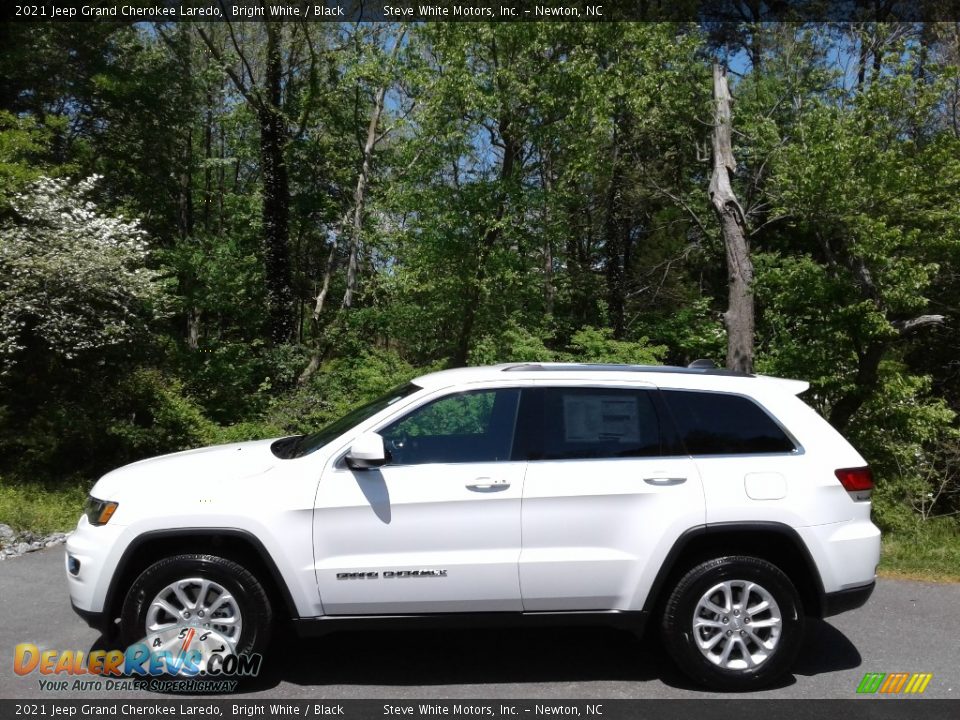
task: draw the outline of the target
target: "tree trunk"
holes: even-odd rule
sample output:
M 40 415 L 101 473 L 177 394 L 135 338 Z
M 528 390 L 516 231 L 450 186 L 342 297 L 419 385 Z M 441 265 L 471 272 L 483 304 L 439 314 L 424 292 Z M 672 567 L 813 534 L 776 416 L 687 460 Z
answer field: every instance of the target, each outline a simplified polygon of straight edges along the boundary
M 363 228 L 363 218 L 376 144 L 383 138 L 378 136 L 378 130 L 384 107 L 385 98 L 388 88 L 387 81 L 376 91 L 373 110 L 370 119 L 363 149 L 361 170 L 358 177 L 354 195 L 353 221 L 349 236 L 348 261 L 345 291 L 341 307 L 348 310 L 352 305 L 357 283 L 358 271 L 358 254 Z M 391 60 L 395 59 L 401 48 L 406 30 L 403 30 L 396 39 L 392 53 Z
M 544 311 L 546 316 L 551 316 L 554 314 L 556 293 L 553 276 L 553 269 L 554 259 L 551 239 L 548 235 L 544 242 L 543 255 L 544 289 Z
M 951 120 L 954 134 L 956 138 L 960 138 L 960 77 L 955 76 L 953 80 L 953 88 L 950 106 Z M 960 61 L 960 22 L 955 22 L 953 29 L 953 38 L 954 42 L 953 53 L 954 62 Z
M 179 238 L 182 243 L 195 243 L 194 231 L 195 221 L 193 189 L 193 159 L 194 153 L 192 127 L 188 126 L 184 132 L 183 153 L 177 178 L 178 183 L 177 226 Z M 190 301 L 186 314 L 186 332 L 185 341 L 189 349 L 198 350 L 201 331 L 200 322 L 201 312 L 194 303 L 196 279 L 191 275 L 180 277 L 180 291 Z M 181 56 L 182 71 L 192 86 L 193 82 L 193 51 L 190 32 L 184 32 L 178 37 L 182 42 L 171 43 L 170 47 Z
M 879 366 L 887 348 L 886 344 L 875 344 L 858 354 L 858 364 L 854 390 L 840 398 L 830 410 L 829 421 L 837 431 L 845 429 L 853 416 L 876 389 L 878 378 Z
M 289 239 L 289 185 L 285 156 L 288 133 L 287 123 L 282 111 L 283 63 L 281 44 L 282 22 L 265 22 L 266 43 L 262 83 L 248 86 L 243 71 L 237 72 L 202 25 L 196 30 L 212 55 L 257 116 L 260 134 L 264 266 L 267 295 L 269 335 L 274 343 L 288 342 L 292 336 L 293 312 Z M 253 71 L 228 21 L 224 21 L 234 48 L 244 68 L 250 83 L 254 83 Z M 234 172 L 234 187 L 239 176 L 241 164 L 236 162 Z
M 512 177 L 516 165 L 520 159 L 521 146 L 509 135 L 509 122 L 500 122 L 500 130 L 504 145 L 504 156 L 499 175 L 499 200 L 493 222 L 485 231 L 480 244 L 475 272 L 466 293 L 463 317 L 452 360 L 452 367 L 462 367 L 467 365 L 470 344 L 481 302 L 483 285 L 486 275 L 487 258 L 502 234 L 502 224 L 507 208 L 508 192 L 505 186 Z
M 625 332 L 625 306 L 623 249 L 621 239 L 621 227 L 622 223 L 621 202 L 622 171 L 619 151 L 620 133 L 615 129 L 611 161 L 611 176 L 607 193 L 604 224 L 604 249 L 608 312 L 614 338 L 622 339 Z
M 224 200 L 226 193 L 226 172 L 222 161 L 217 168 L 217 183 L 218 187 L 217 204 L 217 221 L 216 234 L 222 237 L 224 232 L 224 223 L 225 213 Z M 218 128 L 219 138 L 219 159 L 224 160 L 226 153 L 226 138 L 224 129 L 221 124 Z
M 725 248 L 728 276 L 728 308 L 724 316 L 728 337 L 726 367 L 731 370 L 750 373 L 753 369 L 755 322 L 752 284 L 754 272 L 745 228 L 746 224 L 743 211 L 732 188 L 731 176 L 736 170 L 736 163 L 732 150 L 732 121 L 730 105 L 731 98 L 725 70 L 716 63 L 713 68 L 713 88 L 716 113 L 712 138 L 713 156 L 713 171 L 709 187 L 709 198 L 720 223 Z
M 287 131 L 281 110 L 282 88 L 282 62 L 280 44 L 280 28 L 278 23 L 265 23 L 267 37 L 264 98 L 258 113 L 262 170 L 263 196 L 264 252 L 269 311 L 270 336 L 274 343 L 287 342 L 291 336 L 292 293 L 290 283 L 291 265 L 289 245 L 289 184 L 284 154 Z
M 182 164 L 178 176 L 178 228 L 181 238 L 189 238 L 193 236 L 194 222 L 194 208 L 192 186 L 192 157 L 193 153 L 192 134 L 188 128 L 185 139 Z
M 829 421 L 834 428 L 840 431 L 845 429 L 854 415 L 877 389 L 879 382 L 879 366 L 887 351 L 896 340 L 904 338 L 925 327 L 943 324 L 945 318 L 941 315 L 923 315 L 912 319 L 892 322 L 892 327 L 899 335 L 886 342 L 876 342 L 858 354 L 858 363 L 854 389 L 839 399 L 830 410 Z
M 345 231 L 349 235 L 347 276 L 345 293 L 341 305 L 341 309 L 349 309 L 352 305 L 357 283 L 358 249 L 363 227 L 363 219 L 375 148 L 378 141 L 377 132 L 382 115 L 387 89 L 386 84 L 377 90 L 364 146 L 361 167 L 353 198 L 352 222 L 348 228 L 346 215 L 341 222 L 341 235 Z M 330 282 L 336 266 L 336 258 L 338 250 L 338 238 L 335 237 L 327 261 L 320 291 L 317 295 L 312 317 L 315 329 L 319 329 L 319 321 L 329 290 Z M 298 378 L 299 383 L 304 384 L 319 367 L 324 350 L 318 346 L 314 348 L 309 362 Z
M 203 208 L 203 223 L 205 232 L 209 233 L 211 222 L 212 180 L 211 161 L 213 157 L 213 101 L 212 93 L 208 87 L 205 98 L 206 104 L 204 115 L 204 188 L 202 204 Z
M 551 204 L 554 199 L 552 158 L 549 151 L 545 153 L 542 171 L 542 180 L 545 192 L 543 215 L 544 238 L 543 247 L 543 268 L 544 280 L 543 284 L 544 300 L 544 311 L 546 316 L 553 316 L 556 293 L 554 281 L 553 265 L 554 261 L 552 231 L 553 233 L 553 208 Z
M 201 332 L 201 323 L 202 311 L 192 306 L 188 311 L 186 320 L 187 330 L 187 337 L 186 339 L 188 347 L 192 350 L 197 350 L 199 347 L 199 340 Z
M 320 343 L 320 319 L 329 290 L 331 281 L 336 265 L 336 261 L 339 245 L 339 237 L 336 233 L 333 238 L 332 243 L 325 267 L 321 288 L 317 296 L 313 312 L 311 317 L 315 335 L 314 346 L 308 364 L 298 377 L 298 384 L 304 384 L 309 380 L 319 367 L 322 360 L 324 350 Z M 344 216 L 340 223 L 341 228 L 345 227 L 348 218 Z
M 361 238 L 364 211 L 375 146 L 377 141 L 377 132 L 382 114 L 387 87 L 383 85 L 377 91 L 364 145 L 361 169 L 355 189 L 353 215 L 349 247 L 346 287 L 342 303 L 342 308 L 351 308 L 357 281 L 358 249 Z

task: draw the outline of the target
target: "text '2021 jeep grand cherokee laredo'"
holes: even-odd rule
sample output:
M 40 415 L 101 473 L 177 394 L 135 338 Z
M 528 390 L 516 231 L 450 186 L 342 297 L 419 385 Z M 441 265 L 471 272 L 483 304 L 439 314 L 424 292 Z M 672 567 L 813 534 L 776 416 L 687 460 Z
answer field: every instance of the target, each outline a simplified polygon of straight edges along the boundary
M 93 487 L 87 512 L 67 543 L 67 573 L 73 607 L 92 625 L 132 643 L 151 635 L 173 643 L 185 628 L 214 629 L 237 653 L 263 650 L 274 618 L 289 618 L 304 635 L 394 619 L 408 625 L 437 622 L 615 622 L 639 629 L 648 617 L 659 626 L 667 651 L 686 674 L 713 689 L 762 687 L 788 671 L 799 646 L 805 615 L 824 617 L 862 605 L 873 590 L 880 534 L 869 518 L 872 480 L 863 458 L 798 396 L 807 383 L 709 369 L 543 363 L 457 369 L 423 376 L 376 399 L 315 434 L 194 450 L 142 461 L 108 473 Z

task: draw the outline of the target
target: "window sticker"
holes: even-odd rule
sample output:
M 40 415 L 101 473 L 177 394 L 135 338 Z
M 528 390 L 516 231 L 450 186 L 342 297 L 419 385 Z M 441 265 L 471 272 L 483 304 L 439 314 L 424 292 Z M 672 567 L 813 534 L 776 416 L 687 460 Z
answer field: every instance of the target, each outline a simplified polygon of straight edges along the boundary
M 636 400 L 630 396 L 614 397 L 607 395 L 585 395 L 577 394 L 563 396 L 565 438 L 566 442 L 614 441 L 622 443 L 636 443 L 640 441 L 639 413 Z

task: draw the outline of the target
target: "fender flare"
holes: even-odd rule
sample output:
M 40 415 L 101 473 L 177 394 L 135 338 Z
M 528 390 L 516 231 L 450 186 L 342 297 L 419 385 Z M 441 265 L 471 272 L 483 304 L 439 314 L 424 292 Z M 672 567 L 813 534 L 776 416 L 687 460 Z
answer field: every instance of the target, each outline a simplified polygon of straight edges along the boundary
M 141 547 L 149 543 L 166 540 L 179 540 L 191 537 L 201 538 L 224 537 L 239 541 L 248 545 L 253 549 L 270 576 L 270 580 L 279 592 L 291 620 L 299 617 L 296 605 L 285 580 L 269 552 L 257 536 L 245 529 L 225 527 L 190 527 L 147 531 L 137 536 L 127 545 L 113 572 L 104 600 L 104 612 L 106 624 L 118 615 L 117 611 L 128 589 L 121 586 L 122 579 L 127 576 L 132 561 Z M 215 548 L 210 548 L 212 554 L 216 554 Z
M 680 535 L 666 555 L 646 597 L 643 608 L 645 612 L 654 613 L 666 589 L 666 583 L 676 569 L 680 557 L 693 541 L 706 536 L 719 536 L 732 534 L 771 533 L 781 536 L 797 551 L 814 585 L 813 590 L 817 603 L 816 607 L 807 608 L 808 614 L 822 618 L 828 604 L 820 572 L 805 543 L 795 529 L 783 523 L 768 521 L 735 521 L 708 524 L 690 528 Z

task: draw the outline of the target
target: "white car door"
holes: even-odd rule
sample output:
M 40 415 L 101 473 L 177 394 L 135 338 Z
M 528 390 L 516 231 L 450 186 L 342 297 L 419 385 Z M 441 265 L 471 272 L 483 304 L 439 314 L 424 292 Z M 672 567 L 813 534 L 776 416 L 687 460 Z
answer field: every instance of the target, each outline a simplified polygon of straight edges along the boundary
M 319 482 L 315 513 L 314 539 L 317 580 L 325 612 L 332 615 L 428 613 L 474 611 L 517 611 L 522 609 L 517 569 L 520 547 L 520 510 L 525 462 L 511 460 L 519 393 L 515 387 L 452 393 L 425 403 L 379 429 L 391 458 L 382 468 L 351 471 L 342 460 L 334 462 Z
M 546 386 L 524 392 L 518 438 L 529 458 L 524 487 L 522 518 L 523 545 L 519 572 L 525 611 L 640 610 L 651 584 L 674 540 L 686 528 L 704 524 L 705 508 L 700 476 L 691 458 L 677 449 L 671 423 L 664 416 L 655 386 L 638 382 L 617 388 L 607 384 L 591 387 L 553 382 Z

